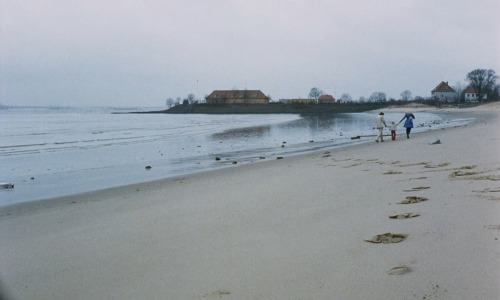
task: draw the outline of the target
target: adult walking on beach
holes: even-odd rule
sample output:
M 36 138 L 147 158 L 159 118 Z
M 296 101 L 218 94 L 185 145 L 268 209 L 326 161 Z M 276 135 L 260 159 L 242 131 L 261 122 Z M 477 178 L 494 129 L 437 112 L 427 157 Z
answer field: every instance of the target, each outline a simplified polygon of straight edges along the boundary
M 380 112 L 376 120 L 376 127 L 378 131 L 378 133 L 376 141 L 378 144 L 379 140 L 380 142 L 384 142 L 383 137 L 383 128 L 387 126 L 384 119 L 384 113 L 382 112 Z
M 408 139 L 410 136 L 411 129 L 413 128 L 413 119 L 415 119 L 415 116 L 408 110 L 406 110 L 405 113 L 404 117 L 399 121 L 398 126 L 404 119 L 405 121 L 405 122 L 403 126 L 406 128 L 406 133 Z

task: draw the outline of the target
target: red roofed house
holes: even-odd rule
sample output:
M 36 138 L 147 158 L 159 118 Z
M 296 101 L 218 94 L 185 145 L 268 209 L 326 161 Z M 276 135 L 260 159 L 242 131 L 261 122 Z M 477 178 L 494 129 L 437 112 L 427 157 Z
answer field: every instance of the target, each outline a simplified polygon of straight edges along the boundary
M 333 96 L 329 95 L 321 95 L 318 99 L 318 104 L 331 104 L 335 103 L 335 98 Z
M 441 101 L 452 102 L 457 100 L 457 95 L 454 89 L 449 86 L 448 83 L 443 81 L 431 91 L 431 96 L 436 100 Z
M 207 104 L 269 104 L 269 97 L 265 96 L 263 92 L 259 90 L 214 90 L 206 99 Z
M 472 86 L 470 86 L 464 91 L 465 95 L 465 102 L 478 102 L 479 100 L 479 94 L 478 89 Z M 487 99 L 487 95 L 483 95 L 483 100 L 485 100 Z

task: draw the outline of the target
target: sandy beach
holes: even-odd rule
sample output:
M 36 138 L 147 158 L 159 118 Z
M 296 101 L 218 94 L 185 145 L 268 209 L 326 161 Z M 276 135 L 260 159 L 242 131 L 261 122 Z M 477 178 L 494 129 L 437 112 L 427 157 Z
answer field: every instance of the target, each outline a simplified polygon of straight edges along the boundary
M 479 118 L 474 124 L 404 136 L 404 129 L 400 126 L 397 140 L 352 146 L 190 175 L 61 198 L 15 205 L 0 208 L 0 288 L 3 299 L 500 299 L 500 104 L 496 103 L 466 109 L 444 109 L 439 111 Z M 418 111 L 438 109 L 425 107 L 413 107 L 418 122 Z M 404 108 L 389 109 L 403 112 Z

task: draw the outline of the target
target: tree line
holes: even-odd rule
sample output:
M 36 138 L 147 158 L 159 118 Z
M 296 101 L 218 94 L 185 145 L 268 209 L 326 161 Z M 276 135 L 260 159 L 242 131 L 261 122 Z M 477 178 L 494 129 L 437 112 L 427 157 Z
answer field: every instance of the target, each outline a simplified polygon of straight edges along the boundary
M 492 69 L 476 69 L 470 72 L 465 76 L 466 86 L 459 82 L 452 87 L 455 91 L 457 95 L 456 102 L 465 102 L 465 92 L 468 87 L 474 87 L 477 93 L 479 101 L 496 101 L 500 100 L 500 85 L 498 82 L 499 78 Z M 388 99 L 384 92 L 375 91 L 368 97 L 360 97 L 357 102 L 382 102 L 400 100 L 404 101 L 417 100 L 428 100 L 433 98 L 431 97 L 423 97 L 419 96 L 413 97 L 411 90 L 404 90 L 400 95 L 400 99 Z M 324 95 L 323 91 L 317 87 L 312 87 L 307 97 L 316 101 L 320 96 Z M 352 97 L 347 93 L 343 93 L 337 100 L 344 102 L 353 102 Z
M 465 92 L 468 87 L 473 87 L 477 92 L 479 101 L 483 101 L 485 99 L 488 101 L 496 101 L 500 100 L 500 85 L 498 82 L 499 78 L 493 69 L 475 69 L 466 74 L 465 81 L 468 83 L 465 85 L 459 82 L 452 87 L 457 94 L 457 102 L 465 102 Z M 197 104 L 200 100 L 196 98 L 195 94 L 190 93 L 184 98 L 179 97 L 166 99 L 166 106 L 169 108 L 180 104 L 187 105 Z M 379 102 L 394 101 L 397 99 L 387 99 L 385 92 L 375 91 L 368 97 L 360 97 L 357 102 Z M 431 99 L 431 97 L 423 97 L 419 96 L 413 97 L 412 93 L 408 88 L 407 90 L 402 91 L 398 100 L 406 101 L 417 100 L 424 100 Z M 317 104 L 319 97 L 326 94 L 318 87 L 313 87 L 307 96 Z M 353 98 L 347 93 L 343 93 L 337 100 L 345 103 L 350 102 L 354 102 Z

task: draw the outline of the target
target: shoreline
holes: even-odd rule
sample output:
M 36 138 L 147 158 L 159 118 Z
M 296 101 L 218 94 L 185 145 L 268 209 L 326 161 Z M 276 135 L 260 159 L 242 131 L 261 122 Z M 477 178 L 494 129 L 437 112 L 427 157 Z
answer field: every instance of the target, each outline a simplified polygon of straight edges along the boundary
M 22 203 L 0 208 L 0 280 L 7 295 L 17 299 L 165 298 L 180 299 L 303 299 L 424 299 L 494 299 L 499 297 L 499 228 L 500 132 L 496 129 L 500 123 L 500 104 L 459 111 L 479 116 L 473 124 L 412 135 L 410 139 L 353 145 L 238 166 L 31 203 Z M 391 244 L 375 244 L 364 241 L 387 232 L 408 234 L 403 242 Z M 424 197 L 427 201 L 409 205 L 397 204 L 407 196 Z M 417 217 L 399 220 L 389 219 L 390 214 L 419 213 Z M 439 138 L 442 143 L 435 146 L 428 143 Z
M 53 186 L 54 178 L 57 178 L 57 174 L 49 174 L 42 177 L 37 176 L 36 186 L 29 179 L 21 182 L 15 182 L 16 190 L 1 192 L 6 196 L 0 206 L 2 207 L 24 203 L 42 201 L 74 195 L 80 195 L 85 193 L 117 188 L 133 184 L 147 183 L 151 181 L 166 180 L 177 177 L 187 176 L 193 174 L 221 169 L 238 167 L 249 164 L 272 161 L 278 158 L 289 158 L 297 155 L 308 154 L 327 149 L 334 149 L 353 146 L 371 142 L 371 135 L 365 135 L 358 139 L 349 138 L 349 134 L 343 139 L 335 139 L 314 141 L 314 145 L 306 142 L 302 145 L 288 144 L 286 148 L 271 151 L 265 147 L 265 152 L 235 152 L 226 157 L 221 155 L 222 159 L 219 163 L 203 157 L 194 157 L 192 161 L 193 165 L 177 172 L 164 170 L 165 166 L 161 164 L 157 165 L 157 161 L 150 161 L 153 170 L 146 173 L 140 173 L 144 168 L 140 165 L 135 166 L 135 180 L 130 180 L 131 176 L 125 179 L 119 176 L 122 172 L 129 171 L 119 166 L 115 167 L 118 177 L 114 176 L 107 181 L 103 176 L 96 173 L 92 169 L 82 170 L 80 176 L 87 177 L 91 180 L 79 185 L 73 180 L 63 181 L 61 186 Z M 418 112 L 424 112 L 444 116 L 452 116 L 456 115 L 457 108 L 453 108 L 451 113 L 443 109 L 439 110 L 432 106 L 413 104 L 403 107 L 393 107 L 387 108 L 387 112 L 395 112 L 403 114 L 404 109 L 409 107 Z M 440 130 L 443 123 L 435 124 L 432 129 L 417 124 L 413 134 L 420 134 L 419 130 L 430 131 Z M 40 190 L 38 186 L 46 186 L 46 190 Z M 455 127 L 456 124 L 443 126 Z M 389 136 L 388 132 L 383 136 Z M 373 132 L 373 139 L 376 133 Z M 24 177 L 29 178 L 29 174 Z M 218 155 L 213 154 L 214 158 Z

